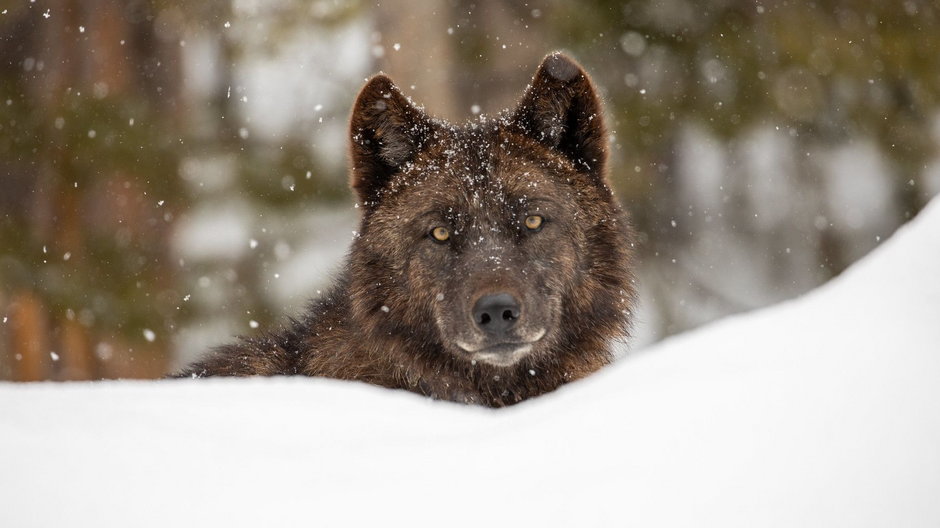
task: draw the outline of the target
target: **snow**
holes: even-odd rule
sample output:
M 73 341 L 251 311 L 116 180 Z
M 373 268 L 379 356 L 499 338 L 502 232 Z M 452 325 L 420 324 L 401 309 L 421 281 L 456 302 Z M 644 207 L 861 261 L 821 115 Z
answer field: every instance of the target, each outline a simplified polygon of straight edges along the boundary
M 367 17 L 353 17 L 346 22 L 319 28 L 316 32 L 305 26 L 289 30 L 279 37 L 279 44 L 273 50 L 269 41 L 271 34 L 267 30 L 239 33 L 245 55 L 235 65 L 235 81 L 249 97 L 240 112 L 243 118 L 252 124 L 259 136 L 270 142 L 277 143 L 298 130 L 308 138 L 315 129 L 317 139 L 324 132 L 338 133 L 340 143 L 346 140 L 346 119 L 344 114 L 339 129 L 311 128 L 314 117 L 324 106 L 345 113 L 349 103 L 349 87 L 357 85 L 370 70 L 371 55 L 368 50 L 371 25 Z M 312 145 L 317 155 L 330 164 L 340 166 L 344 163 L 346 150 L 329 151 L 324 148 L 330 144 L 318 139 Z M 265 13 L 259 18 L 270 20 L 271 13 Z
M 244 200 L 230 198 L 224 201 L 219 201 L 203 206 L 183 217 L 180 227 L 176 229 L 172 243 L 176 254 L 185 255 L 188 261 L 203 261 L 217 259 L 237 260 L 245 253 L 251 227 L 251 219 L 255 217 L 251 204 Z
M 180 524 L 219 526 L 323 524 L 594 526 L 940 526 L 940 279 L 940 200 L 935 200 L 917 218 L 840 277 L 808 295 L 768 309 L 736 316 L 632 354 L 597 374 L 544 397 L 498 411 L 429 400 L 364 384 L 305 378 L 141 382 L 0 384 L 0 526 L 163 526 Z

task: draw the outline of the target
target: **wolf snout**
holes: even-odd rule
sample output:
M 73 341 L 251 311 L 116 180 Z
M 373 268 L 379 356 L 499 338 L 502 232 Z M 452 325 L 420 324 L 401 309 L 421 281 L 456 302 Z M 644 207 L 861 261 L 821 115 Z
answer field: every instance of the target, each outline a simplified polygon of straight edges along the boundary
M 490 338 L 503 338 L 517 323 L 521 315 L 521 308 L 519 302 L 512 294 L 505 292 L 482 295 L 474 304 L 473 313 L 474 322 L 479 329 Z

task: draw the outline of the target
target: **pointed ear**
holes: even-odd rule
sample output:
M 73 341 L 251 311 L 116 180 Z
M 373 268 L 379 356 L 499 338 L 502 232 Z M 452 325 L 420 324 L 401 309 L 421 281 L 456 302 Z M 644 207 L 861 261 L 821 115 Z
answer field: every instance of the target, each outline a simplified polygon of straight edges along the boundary
M 607 137 L 598 96 L 590 78 L 580 65 L 563 53 L 555 52 L 546 57 L 538 69 L 530 86 L 526 91 L 511 118 L 511 122 L 519 132 L 568 157 L 579 171 L 589 173 L 603 179 L 607 155 Z
M 363 205 L 367 207 L 374 203 L 392 175 L 399 171 L 404 164 L 412 159 L 432 131 L 432 120 L 408 100 L 387 76 L 379 74 L 369 80 L 360 92 L 354 105 L 350 125 L 351 149 L 351 186 L 356 190 Z

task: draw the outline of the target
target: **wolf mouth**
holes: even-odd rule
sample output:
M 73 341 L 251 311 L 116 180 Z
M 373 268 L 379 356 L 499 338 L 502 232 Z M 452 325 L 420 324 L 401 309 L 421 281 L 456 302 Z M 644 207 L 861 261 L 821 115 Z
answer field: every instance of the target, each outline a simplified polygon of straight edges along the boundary
M 492 365 L 502 367 L 507 367 L 516 363 L 532 349 L 532 343 L 519 344 L 507 343 L 495 345 L 473 353 L 471 357 L 473 361 L 480 361 Z
M 516 363 L 531 351 L 534 345 L 543 337 L 539 335 L 539 338 L 532 341 L 524 342 L 514 342 L 500 343 L 475 350 L 463 344 L 458 344 L 459 348 L 465 352 L 469 353 L 472 361 L 485 363 L 496 366 L 505 367 L 510 366 Z

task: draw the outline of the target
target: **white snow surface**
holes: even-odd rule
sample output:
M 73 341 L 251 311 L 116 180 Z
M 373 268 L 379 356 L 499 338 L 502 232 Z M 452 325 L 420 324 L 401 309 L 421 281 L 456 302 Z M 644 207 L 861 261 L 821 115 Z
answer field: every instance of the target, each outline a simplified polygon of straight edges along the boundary
M 428 400 L 406 392 L 331 380 L 302 378 L 137 382 L 0 384 L 0 526 L 248 526 L 343 525 L 690 526 L 940 526 L 940 200 L 935 200 L 918 217 L 837 279 L 798 300 L 725 320 L 633 354 L 588 379 L 508 409 L 493 410 Z

